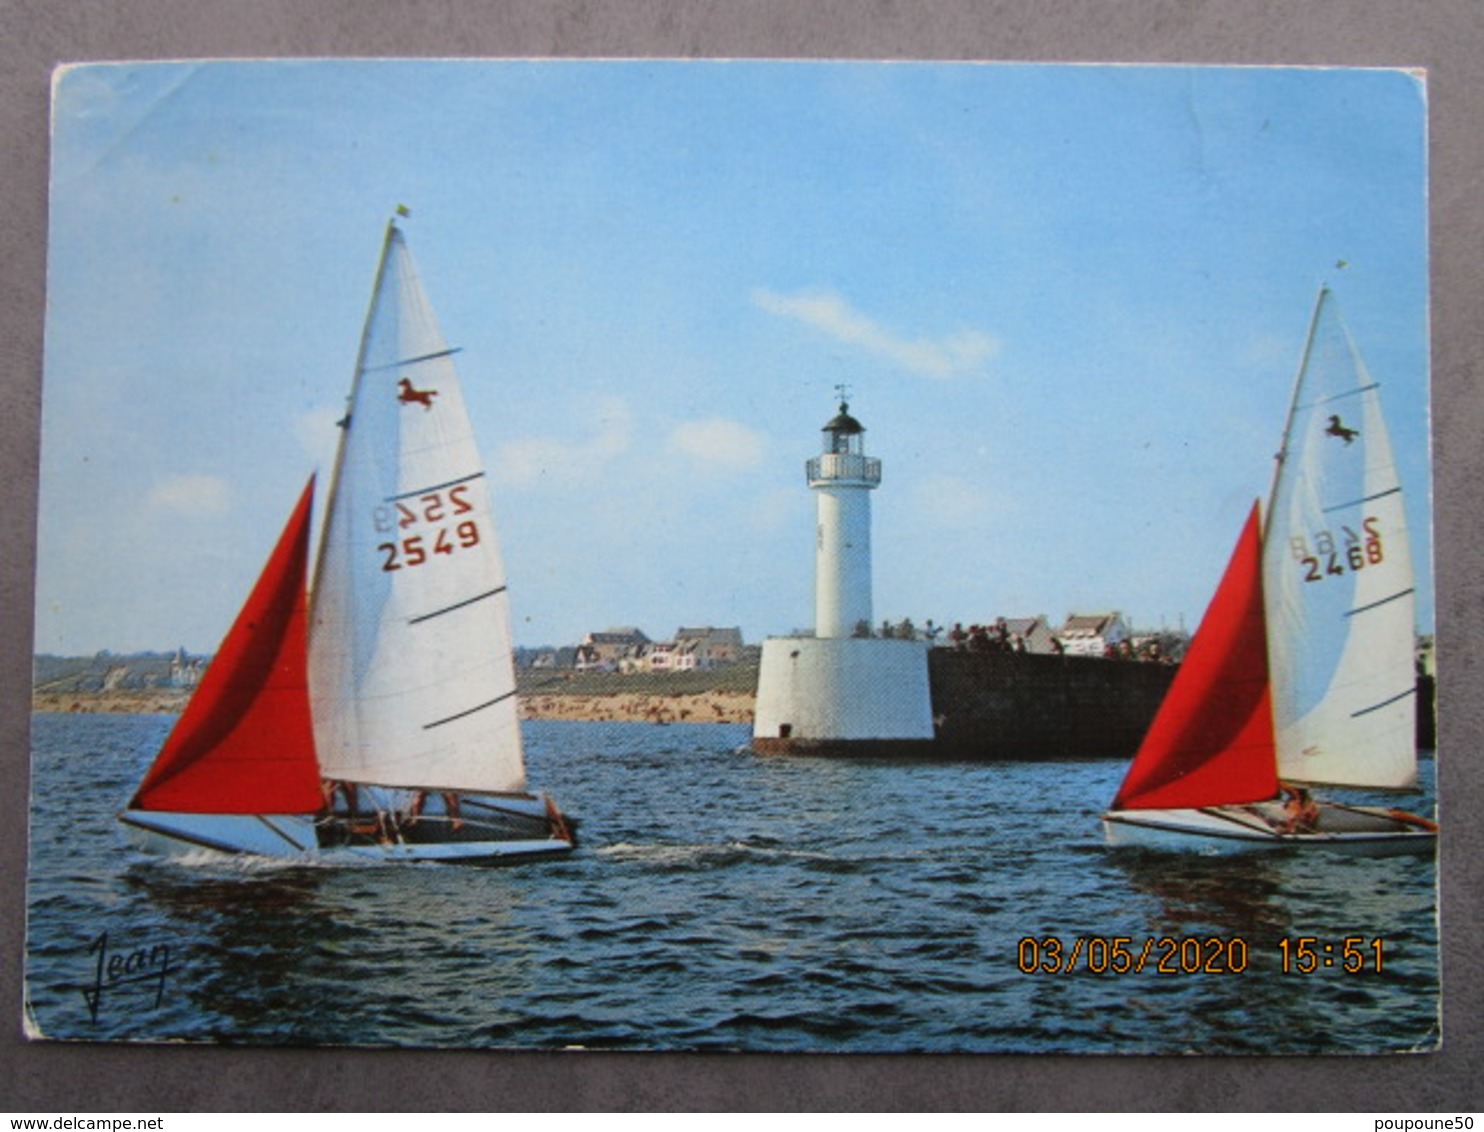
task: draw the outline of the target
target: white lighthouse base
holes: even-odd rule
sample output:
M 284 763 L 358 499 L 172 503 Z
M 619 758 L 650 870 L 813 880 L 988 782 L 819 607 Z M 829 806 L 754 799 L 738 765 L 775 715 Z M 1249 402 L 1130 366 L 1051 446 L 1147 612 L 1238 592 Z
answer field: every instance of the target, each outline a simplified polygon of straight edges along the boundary
M 929 754 L 934 736 L 926 642 L 867 638 L 770 638 L 763 642 L 754 720 L 753 748 L 760 753 L 906 755 Z

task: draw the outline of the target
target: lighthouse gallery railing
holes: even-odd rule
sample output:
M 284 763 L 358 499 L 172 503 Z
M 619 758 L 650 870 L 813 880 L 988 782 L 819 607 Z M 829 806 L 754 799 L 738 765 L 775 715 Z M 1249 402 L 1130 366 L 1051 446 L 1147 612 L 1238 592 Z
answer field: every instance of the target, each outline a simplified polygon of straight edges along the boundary
M 806 466 L 806 476 L 811 485 L 817 482 L 857 482 L 874 486 L 881 482 L 881 463 L 879 459 L 852 453 L 838 454 L 823 454 L 809 459 Z

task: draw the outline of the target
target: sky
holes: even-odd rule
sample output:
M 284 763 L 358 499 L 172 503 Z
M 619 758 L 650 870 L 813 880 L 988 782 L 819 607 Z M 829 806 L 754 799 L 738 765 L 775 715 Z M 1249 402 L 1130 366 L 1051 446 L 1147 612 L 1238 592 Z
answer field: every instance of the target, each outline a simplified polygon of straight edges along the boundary
M 749 642 L 812 625 L 814 504 L 802 474 L 844 385 L 884 479 L 871 499 L 875 619 L 947 622 L 1118 610 L 1142 628 L 1196 626 L 1253 500 L 1265 495 L 1316 291 L 1327 283 L 1382 394 L 1406 492 L 1419 576 L 1419 629 L 1432 631 L 1425 92 L 1419 76 L 1380 70 L 884 63 L 334 60 L 84 65 L 55 79 L 35 651 L 216 650 L 311 471 L 329 469 L 386 221 L 396 207 L 459 371 L 491 478 L 518 643 L 564 645 L 607 626 L 636 625 L 661 640 L 683 625 L 739 625 Z

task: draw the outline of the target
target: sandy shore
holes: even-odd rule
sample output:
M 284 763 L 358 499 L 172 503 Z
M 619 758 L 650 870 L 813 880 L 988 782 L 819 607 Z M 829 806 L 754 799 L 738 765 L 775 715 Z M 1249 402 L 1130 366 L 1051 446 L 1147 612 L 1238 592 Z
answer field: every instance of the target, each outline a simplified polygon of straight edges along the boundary
M 182 710 L 189 697 L 183 690 L 162 689 L 147 691 L 71 692 L 33 692 L 32 712 L 77 713 L 173 714 Z
M 749 723 L 752 719 L 754 696 L 730 691 L 679 695 L 620 693 L 600 695 L 568 695 L 549 693 L 521 697 L 520 706 L 522 718 L 591 721 Z M 33 711 L 68 713 L 179 713 L 189 697 L 184 692 L 166 689 L 143 692 L 62 693 L 33 693 Z
M 626 693 L 606 695 L 569 695 L 543 694 L 521 698 L 522 718 L 600 721 L 734 723 L 751 723 L 755 698 L 750 694 L 729 692 L 710 692 L 679 695 L 661 695 Z

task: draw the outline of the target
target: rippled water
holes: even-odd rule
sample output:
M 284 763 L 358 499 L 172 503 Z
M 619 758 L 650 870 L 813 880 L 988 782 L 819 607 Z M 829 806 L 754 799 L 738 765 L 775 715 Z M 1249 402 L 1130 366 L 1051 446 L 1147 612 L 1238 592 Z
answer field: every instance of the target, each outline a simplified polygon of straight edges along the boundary
M 352 869 L 164 863 L 133 852 L 113 819 L 170 727 L 170 716 L 41 716 L 35 718 L 27 979 L 32 1023 L 51 1038 L 552 1048 L 1050 1052 L 1367 1052 L 1431 1047 L 1437 1042 L 1439 991 L 1434 867 L 1430 861 L 1279 854 L 1240 859 L 1182 858 L 1105 850 L 1097 817 L 1123 774 L 1119 763 L 915 764 L 758 757 L 744 751 L 745 727 L 528 722 L 530 780 L 581 819 L 582 846 L 570 860 L 509 869 L 375 867 Z M 1242 972 L 1154 970 L 1167 945 L 1154 945 L 1142 972 L 1108 970 L 1110 941 L 1190 937 L 1241 941 L 1221 954 Z M 1334 945 L 1332 966 L 1284 975 L 1278 941 L 1303 937 Z M 170 967 L 163 979 L 117 984 L 90 1002 L 102 932 L 119 975 Z M 1049 953 L 1025 938 L 1085 939 L 1074 972 L 1022 971 Z M 1363 937 L 1366 972 L 1341 969 L 1344 937 Z M 1430 813 L 1433 762 L 1423 762 L 1429 793 L 1412 807 Z M 1384 969 L 1372 971 L 1379 937 Z

